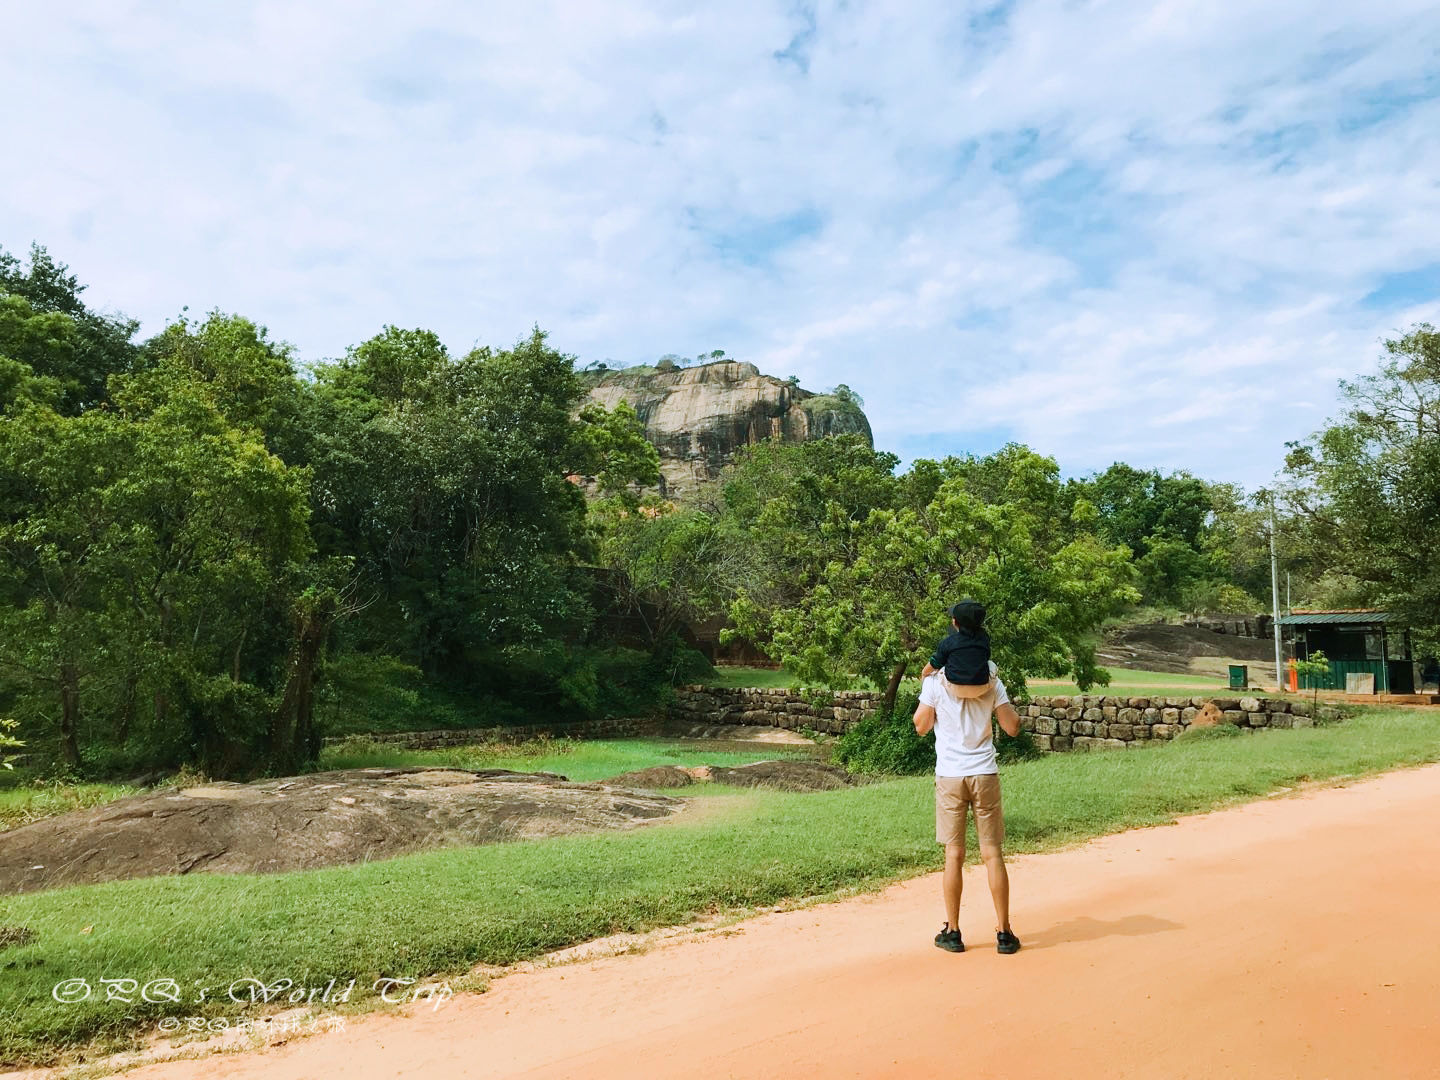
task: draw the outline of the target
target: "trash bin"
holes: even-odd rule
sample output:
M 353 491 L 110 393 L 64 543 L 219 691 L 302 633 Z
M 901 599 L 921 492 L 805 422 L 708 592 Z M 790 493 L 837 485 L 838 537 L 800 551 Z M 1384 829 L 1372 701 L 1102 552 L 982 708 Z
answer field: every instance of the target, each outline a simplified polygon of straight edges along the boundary
M 1233 690 L 1243 690 L 1248 688 L 1248 665 L 1229 665 L 1229 688 Z

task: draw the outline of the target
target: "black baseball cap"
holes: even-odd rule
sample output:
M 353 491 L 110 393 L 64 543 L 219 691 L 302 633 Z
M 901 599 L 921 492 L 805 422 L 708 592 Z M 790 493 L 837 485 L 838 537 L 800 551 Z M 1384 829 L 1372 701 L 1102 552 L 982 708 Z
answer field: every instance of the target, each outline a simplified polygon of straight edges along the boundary
M 950 610 L 950 616 L 959 626 L 967 626 L 978 630 L 983 626 L 986 610 L 982 604 L 970 598 L 966 598 L 953 606 Z

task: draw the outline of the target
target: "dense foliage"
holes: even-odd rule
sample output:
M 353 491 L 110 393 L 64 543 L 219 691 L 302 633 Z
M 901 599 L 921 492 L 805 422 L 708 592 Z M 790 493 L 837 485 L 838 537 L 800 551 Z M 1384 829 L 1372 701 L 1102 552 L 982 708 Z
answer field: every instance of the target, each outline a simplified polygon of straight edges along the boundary
M 1347 409 L 1309 442 L 1291 446 L 1286 465 L 1288 482 L 1282 491 L 1304 527 L 1297 532 L 1301 555 L 1312 567 L 1349 579 L 1353 597 L 1383 606 L 1401 615 L 1411 627 L 1432 634 L 1440 624 L 1440 565 L 1435 556 L 1440 549 L 1440 332 L 1423 323 L 1401 338 L 1385 342 L 1385 357 L 1378 372 L 1340 384 Z
M 216 312 L 199 321 L 180 318 L 147 342 L 132 343 L 137 324 L 87 310 L 67 269 L 36 248 L 27 266 L 0 255 L 0 713 L 19 720 L 29 747 L 78 769 L 195 763 L 223 775 L 295 769 L 317 757 L 322 722 L 368 711 L 377 697 L 399 704 L 421 683 L 411 716 L 446 723 L 635 711 L 653 704 L 665 678 L 692 665 L 666 636 L 640 652 L 594 636 L 593 579 L 582 570 L 596 553 L 580 479 L 593 476 L 602 493 L 656 480 L 658 462 L 631 409 L 585 406 L 571 358 L 552 350 L 539 330 L 512 348 L 451 357 L 433 333 L 390 328 L 305 376 L 288 349 L 246 318 Z
M 787 563 L 811 561 L 807 573 L 794 575 L 805 587 L 776 605 L 768 592 L 740 583 L 731 613 L 740 630 L 766 638 L 801 679 L 844 687 L 857 675 L 885 687 L 887 704 L 893 703 L 901 678 L 917 669 L 948 627 L 947 608 L 965 594 L 986 603 L 995 659 L 1020 692 L 1026 677 L 1072 674 L 1086 686 L 1100 677 L 1094 662 L 1093 635 L 1103 621 L 1137 599 L 1126 549 L 1104 544 L 1089 530 L 1082 505 L 1060 514 L 1064 491 L 1055 462 L 1013 445 L 987 458 L 923 462 L 889 486 L 890 500 L 860 513 L 838 501 L 827 502 L 811 536 L 788 533 L 789 546 L 779 553 Z
M 1191 611 L 1247 611 L 1260 609 L 1269 587 L 1268 550 L 1264 547 L 1260 512 L 1235 486 L 1209 483 L 1181 471 L 1169 475 L 1117 463 L 1096 475 L 1070 483 L 1072 494 L 1095 507 L 1095 532 L 1108 543 L 1124 545 L 1133 554 L 1138 586 L 1147 605 Z
M 181 317 L 144 342 L 134 321 L 88 307 L 76 278 L 38 246 L 25 262 L 0 251 L 0 726 L 33 758 L 85 770 L 197 765 L 227 776 L 295 769 L 315 761 L 323 732 L 631 714 L 654 708 L 674 682 L 695 678 L 705 662 L 680 643 L 695 626 L 728 627 L 811 683 L 839 688 L 864 679 L 886 688 L 893 722 L 845 745 L 891 771 L 907 771 L 926 755 L 895 700 L 945 630 L 947 606 L 967 593 L 987 603 L 996 659 L 1016 694 L 1030 677 L 1073 676 L 1083 687 L 1106 681 L 1093 650 L 1102 623 L 1140 603 L 1176 612 L 1268 608 L 1268 502 L 1230 486 L 1118 464 L 1092 476 L 1064 481 L 1057 463 L 1022 446 L 909 466 L 857 436 L 749 446 L 695 504 L 681 507 L 653 495 L 659 462 L 630 406 L 607 410 L 586 400 L 586 376 L 537 329 L 511 347 L 452 355 L 433 332 L 389 326 L 336 359 L 301 371 L 290 348 L 238 314 Z M 1422 630 L 1440 624 L 1440 382 L 1440 333 L 1425 325 L 1390 343 L 1382 371 L 1346 385 L 1347 413 L 1290 455 L 1278 526 L 1297 599 L 1386 603 Z M 859 412 L 860 398 L 843 385 L 812 405 Z

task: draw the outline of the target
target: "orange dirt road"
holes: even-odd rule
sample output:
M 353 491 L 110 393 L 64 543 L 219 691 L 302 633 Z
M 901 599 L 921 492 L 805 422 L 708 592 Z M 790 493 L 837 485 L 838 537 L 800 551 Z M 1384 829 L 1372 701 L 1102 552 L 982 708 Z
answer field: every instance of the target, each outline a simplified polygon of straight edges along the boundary
M 436 1010 L 349 1020 L 347 1032 L 310 1037 L 257 1053 L 143 1067 L 127 1078 L 333 1078 L 575 1077 L 587 1080 L 720 1077 L 1213 1078 L 1440 1077 L 1440 766 L 1183 820 L 1179 825 L 1114 835 L 1063 853 L 1012 859 L 1014 925 L 1025 946 L 1017 956 L 996 954 L 989 898 L 980 869 L 967 870 L 961 924 L 971 951 L 954 956 L 930 943 L 941 922 L 938 875 L 917 879 L 871 897 L 766 916 L 640 955 L 619 956 L 500 979 L 486 994 L 458 998 Z

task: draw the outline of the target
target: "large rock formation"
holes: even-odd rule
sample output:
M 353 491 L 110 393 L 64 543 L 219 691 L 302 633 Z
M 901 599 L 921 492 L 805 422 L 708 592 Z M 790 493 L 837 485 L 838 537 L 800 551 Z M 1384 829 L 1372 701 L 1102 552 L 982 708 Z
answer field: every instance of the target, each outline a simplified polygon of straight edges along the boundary
M 611 409 L 623 399 L 634 407 L 661 459 L 661 493 L 671 497 L 690 497 L 702 483 L 715 478 L 740 447 L 772 437 L 798 442 L 838 434 L 862 434 L 869 442 L 873 438 L 867 419 L 856 404 L 828 395 L 818 395 L 761 372 L 752 364 L 726 360 L 687 368 L 661 369 L 646 367 L 586 373 L 591 397 Z

